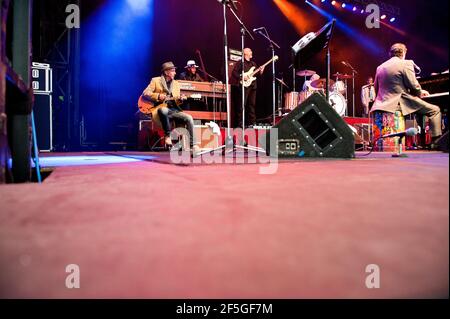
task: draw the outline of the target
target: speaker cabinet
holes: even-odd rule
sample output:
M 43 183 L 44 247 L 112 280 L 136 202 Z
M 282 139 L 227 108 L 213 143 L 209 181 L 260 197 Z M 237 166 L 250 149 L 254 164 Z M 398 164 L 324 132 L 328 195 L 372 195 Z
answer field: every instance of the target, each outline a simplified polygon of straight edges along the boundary
M 47 95 L 35 94 L 35 101 L 33 110 L 35 119 L 36 131 L 36 137 L 39 151 L 44 152 L 48 152 L 52 151 L 53 147 L 52 117 L 52 95 Z
M 296 108 L 271 129 L 271 133 L 267 137 L 267 153 L 272 156 L 291 158 L 355 158 L 355 142 L 353 132 L 340 115 L 335 111 L 321 94 L 315 93 Z M 276 143 L 275 150 L 276 154 L 269 154 L 272 142 Z M 275 139 L 274 129 L 278 129 L 278 137 Z
M 439 138 L 436 142 L 438 150 L 448 153 L 449 153 L 449 132 L 447 132 Z

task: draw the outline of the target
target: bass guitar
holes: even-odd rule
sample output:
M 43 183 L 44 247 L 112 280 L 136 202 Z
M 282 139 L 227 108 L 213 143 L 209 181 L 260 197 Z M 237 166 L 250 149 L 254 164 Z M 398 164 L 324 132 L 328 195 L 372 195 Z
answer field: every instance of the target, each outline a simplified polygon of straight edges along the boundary
M 273 58 L 255 70 L 255 67 L 253 67 L 247 72 L 242 75 L 244 75 L 244 79 L 243 84 L 246 88 L 250 86 L 256 79 L 255 75 L 259 72 L 266 66 L 274 61 L 276 61 L 280 58 L 278 56 L 274 56 Z M 242 85 L 242 81 L 241 79 L 241 83 Z

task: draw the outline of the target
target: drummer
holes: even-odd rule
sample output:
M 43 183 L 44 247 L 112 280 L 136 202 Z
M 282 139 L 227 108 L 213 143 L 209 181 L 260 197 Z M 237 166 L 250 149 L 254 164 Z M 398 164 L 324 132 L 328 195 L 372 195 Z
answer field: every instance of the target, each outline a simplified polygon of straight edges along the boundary
M 320 79 L 320 75 L 316 74 L 315 74 L 311 76 L 310 80 L 306 81 L 305 82 L 303 86 L 303 91 L 305 91 L 311 93 L 311 94 L 318 91 L 323 91 L 323 86 L 321 89 L 320 87 L 318 88 L 312 86 L 311 84 L 312 82 Z

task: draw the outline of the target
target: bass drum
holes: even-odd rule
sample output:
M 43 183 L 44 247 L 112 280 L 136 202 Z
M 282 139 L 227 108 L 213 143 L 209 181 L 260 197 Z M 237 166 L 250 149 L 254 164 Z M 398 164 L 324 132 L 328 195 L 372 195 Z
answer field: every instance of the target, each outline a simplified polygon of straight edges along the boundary
M 331 92 L 329 98 L 329 102 L 333 109 L 342 117 L 345 115 L 347 107 L 347 103 L 343 95 L 337 92 Z
M 346 86 L 344 82 L 342 81 L 336 81 L 334 85 L 332 87 L 332 91 L 335 92 L 342 93 L 340 94 L 345 94 L 346 90 Z

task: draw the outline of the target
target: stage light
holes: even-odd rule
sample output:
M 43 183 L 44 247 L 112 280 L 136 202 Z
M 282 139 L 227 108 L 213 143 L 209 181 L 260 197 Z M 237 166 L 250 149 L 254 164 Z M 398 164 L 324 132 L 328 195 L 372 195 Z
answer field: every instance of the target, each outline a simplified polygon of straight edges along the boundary
M 342 5 L 342 8 L 344 8 L 346 7 L 346 3 L 342 3 L 341 7 Z
M 356 10 L 357 12 L 357 7 L 355 5 L 353 8 L 354 13 Z
M 327 0 L 321 0 L 322 4 L 323 3 Z
M 336 5 L 336 1 L 333 0 L 331 3 L 333 6 Z
M 386 15 L 382 15 L 381 18 L 382 20 L 386 19 L 387 16 Z
M 342 19 L 337 19 L 334 15 L 328 12 L 322 8 L 312 3 L 308 3 L 308 5 L 315 9 L 319 13 L 323 16 L 328 20 L 336 19 L 336 23 L 336 28 L 348 35 L 351 39 L 352 38 L 363 47 L 367 49 L 367 52 L 375 56 L 381 56 L 384 52 L 384 48 L 379 47 L 378 44 L 364 33 L 355 28 L 341 20 Z
M 150 8 L 150 0 L 127 0 L 128 5 L 129 5 L 134 13 L 139 13 L 146 14 Z
M 391 24 L 392 23 L 395 22 L 396 18 L 394 17 L 390 19 Z
M 365 10 L 363 8 L 360 13 L 363 14 L 364 14 Z
M 289 1 L 283 0 L 272 0 L 275 4 L 282 13 L 291 23 L 299 34 L 304 34 L 309 28 L 310 19 L 308 17 L 302 9 L 296 5 Z M 305 4 L 311 5 L 310 1 L 306 1 Z

